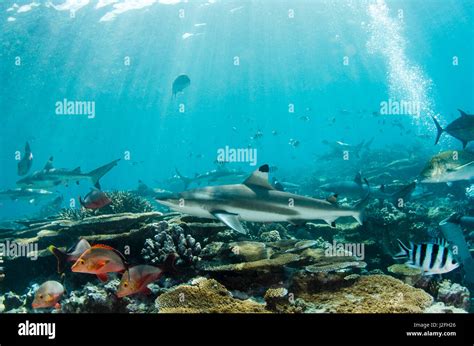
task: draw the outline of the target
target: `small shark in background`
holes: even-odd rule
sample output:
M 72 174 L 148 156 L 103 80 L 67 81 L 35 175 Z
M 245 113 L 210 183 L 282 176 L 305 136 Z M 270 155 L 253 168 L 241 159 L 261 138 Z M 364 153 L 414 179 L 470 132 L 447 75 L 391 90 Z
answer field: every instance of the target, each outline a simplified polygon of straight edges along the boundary
M 363 150 L 368 150 L 374 139 L 374 137 L 368 141 L 362 140 L 359 144 L 355 145 L 348 144 L 341 141 L 331 142 L 323 139 L 322 143 L 329 146 L 332 150 L 331 152 L 326 154 L 321 157 L 327 159 L 332 159 L 335 157 L 339 157 L 345 151 L 352 153 L 359 159 L 362 151 Z
M 243 234 L 247 233 L 240 221 L 263 222 L 288 222 L 294 224 L 299 224 L 314 220 L 322 220 L 335 227 L 335 220 L 341 217 L 352 216 L 361 224 L 363 220 L 363 210 L 368 200 L 369 194 L 352 208 L 340 206 L 330 202 L 276 190 L 268 181 L 269 165 L 263 165 L 253 173 L 241 184 L 211 186 L 182 192 L 166 198 L 156 199 L 162 204 L 176 211 L 200 217 L 219 220 L 232 229 Z
M 274 177 L 272 179 L 272 185 L 276 190 L 283 191 L 291 192 L 296 193 L 299 191 L 300 187 L 300 185 L 293 183 L 279 180 Z
M 186 75 L 184 74 L 177 76 L 173 83 L 172 87 L 172 91 L 173 97 L 177 97 L 176 96 L 179 92 L 183 92 L 183 90 L 189 86 L 191 82 L 190 78 Z
M 434 122 L 437 129 L 437 136 L 435 142 L 435 146 L 439 141 L 440 137 L 443 132 L 447 133 L 453 137 L 461 141 L 463 145 L 464 150 L 469 142 L 474 140 L 474 115 L 466 114 L 463 110 L 458 109 L 461 115 L 460 117 L 456 119 L 443 129 L 440 125 L 436 118 L 432 116 Z
M 141 180 L 138 180 L 138 185 L 136 190 L 131 190 L 130 192 L 142 197 L 149 198 L 157 198 L 170 195 L 173 192 L 162 189 L 156 188 L 152 188 L 150 187 Z
M 474 154 L 467 151 L 444 151 L 432 157 L 420 174 L 420 182 L 425 183 L 448 183 L 448 185 L 455 181 L 471 180 L 474 176 Z
M 41 189 L 17 188 L 15 189 L 11 189 L 0 191 L 0 199 L 7 200 L 7 199 L 15 201 L 20 200 L 25 200 L 31 203 L 36 203 L 41 200 L 49 199 L 56 196 L 54 193 L 47 190 Z
M 353 181 L 344 181 L 326 184 L 321 186 L 320 189 L 326 192 L 332 193 L 336 196 L 340 196 L 352 198 L 360 198 L 370 193 L 371 197 L 388 200 L 395 205 L 402 201 L 406 202 L 414 197 L 414 192 L 417 186 L 417 182 L 415 181 L 403 186 L 393 193 L 388 193 L 384 184 L 377 187 L 373 187 L 368 184 L 367 180 L 363 180 L 360 172 L 358 172 Z
M 116 165 L 120 159 L 115 160 L 88 173 L 81 173 L 80 166 L 72 170 L 53 168 L 53 157 L 51 157 L 43 169 L 43 170 L 35 172 L 27 177 L 21 179 L 17 182 L 17 186 L 29 188 L 49 188 L 61 185 L 68 186 L 71 182 L 75 182 L 78 184 L 80 180 L 90 180 L 94 186 L 100 188 L 99 180 Z
M 365 195 L 372 190 L 368 184 L 363 181 L 361 174 L 361 172 L 358 172 L 352 181 L 342 181 L 324 184 L 325 185 L 320 186 L 320 189 L 326 192 L 333 193 L 339 196 L 347 197 L 352 198 L 360 198 Z
M 32 165 L 33 159 L 33 155 L 31 151 L 30 146 L 28 142 L 26 142 L 25 148 L 25 152 L 22 158 L 18 163 L 18 175 L 21 176 L 26 175 L 29 171 Z
M 221 185 L 235 183 L 244 180 L 249 174 L 241 171 L 220 168 L 222 169 L 217 169 L 206 172 L 207 173 L 198 174 L 193 178 L 185 177 L 176 169 L 177 176 L 181 179 L 184 184 L 184 188 L 187 189 L 192 183 L 198 186 Z

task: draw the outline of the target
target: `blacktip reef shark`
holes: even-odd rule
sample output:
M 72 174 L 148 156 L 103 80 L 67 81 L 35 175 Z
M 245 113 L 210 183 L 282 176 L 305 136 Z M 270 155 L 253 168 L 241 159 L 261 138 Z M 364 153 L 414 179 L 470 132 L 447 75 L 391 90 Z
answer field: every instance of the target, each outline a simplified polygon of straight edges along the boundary
M 243 234 L 247 233 L 240 221 L 261 222 L 288 222 L 294 224 L 299 224 L 315 220 L 323 220 L 334 227 L 335 220 L 341 217 L 352 216 L 361 224 L 363 220 L 363 210 L 368 200 L 369 194 L 352 208 L 341 206 L 327 201 L 276 190 L 268 181 L 269 166 L 265 164 L 255 171 L 241 184 L 212 186 L 186 191 L 164 198 L 157 198 L 158 202 L 176 211 L 199 217 L 219 220 L 232 229 Z
M 90 180 L 95 187 L 100 188 L 99 181 L 102 177 L 114 167 L 120 159 L 115 160 L 88 173 L 82 173 L 80 167 L 78 167 L 72 170 L 54 168 L 52 163 L 53 158 L 51 157 L 46 164 L 43 170 L 34 172 L 34 173 L 16 182 L 18 186 L 26 188 L 49 188 L 61 185 L 67 185 L 71 182 L 75 182 L 78 184 L 80 180 Z

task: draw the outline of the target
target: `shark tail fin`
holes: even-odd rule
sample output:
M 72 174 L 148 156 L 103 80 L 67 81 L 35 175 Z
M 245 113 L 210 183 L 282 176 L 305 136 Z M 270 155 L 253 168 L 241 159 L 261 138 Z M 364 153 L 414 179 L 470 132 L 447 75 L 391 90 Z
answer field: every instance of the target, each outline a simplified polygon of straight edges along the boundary
M 186 190 L 191 183 L 192 181 L 192 179 L 184 176 L 179 172 L 177 168 L 175 168 L 176 174 L 178 175 L 179 179 L 183 181 L 184 185 L 184 187 Z
M 94 170 L 88 173 L 91 179 L 94 186 L 101 186 L 99 185 L 98 184 L 100 179 L 107 173 L 115 166 L 116 166 L 118 161 L 121 159 L 117 159 L 113 161 Z
M 435 146 L 438 143 L 441 135 L 444 131 L 444 130 L 440 125 L 436 118 L 433 115 L 432 118 L 435 124 L 437 130 L 437 134 L 435 142 Z
M 409 256 L 410 250 L 401 240 L 397 239 L 398 244 L 400 248 L 400 252 L 394 255 L 393 258 L 396 259 L 401 259 L 405 258 Z
M 370 197 L 370 186 L 367 180 L 368 179 L 364 179 L 368 187 L 368 191 L 364 198 L 363 198 L 358 202 L 356 203 L 354 207 L 355 213 L 353 216 L 359 224 L 363 225 L 362 224 L 364 220 L 364 210 L 368 203 L 369 203 Z
M 48 248 L 49 251 L 56 257 L 57 261 L 57 269 L 58 273 L 60 273 L 64 272 L 66 263 L 68 258 L 68 255 L 54 246 L 52 245 L 51 244 Z

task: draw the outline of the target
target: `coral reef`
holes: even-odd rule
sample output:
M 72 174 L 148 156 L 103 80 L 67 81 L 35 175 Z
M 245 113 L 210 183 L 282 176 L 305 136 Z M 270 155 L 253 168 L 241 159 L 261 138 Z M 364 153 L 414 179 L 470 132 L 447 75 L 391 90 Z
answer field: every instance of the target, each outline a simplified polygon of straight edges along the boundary
M 260 239 L 265 242 L 271 242 L 280 241 L 281 239 L 280 233 L 276 230 L 272 230 L 267 232 L 262 232 L 260 235 Z
M 155 302 L 156 306 L 160 313 L 260 313 L 267 312 L 264 305 L 250 300 L 240 300 L 233 298 L 230 292 L 222 285 L 218 282 L 212 279 L 199 278 L 194 280 L 189 284 L 178 286 L 159 296 Z
M 444 280 L 439 283 L 438 288 L 436 299 L 437 301 L 442 302 L 449 306 L 453 306 L 464 310 L 469 312 L 470 304 L 470 293 L 468 289 L 464 287 L 457 283 L 453 283 L 448 280 Z
M 194 264 L 200 260 L 199 254 L 201 253 L 201 244 L 194 239 L 190 234 L 185 234 L 183 228 L 178 225 L 169 224 L 165 221 L 162 221 L 154 225 L 154 236 L 145 240 L 145 243 L 141 253 L 144 259 L 152 264 L 163 263 L 168 255 L 172 253 L 179 254 L 175 265 L 190 264 Z
M 299 313 L 303 312 L 303 308 L 300 306 L 295 304 L 292 294 L 290 294 L 286 288 L 282 287 L 276 288 L 271 288 L 266 291 L 264 297 L 266 304 L 266 308 L 271 311 L 275 312 L 284 313 Z
M 447 306 L 442 302 L 437 302 L 435 303 L 424 310 L 424 313 L 434 313 L 438 314 L 443 313 L 468 313 L 464 310 L 456 307 L 451 306 Z
M 422 276 L 422 272 L 421 269 L 415 268 L 410 267 L 405 264 L 394 264 L 387 268 L 388 272 L 394 274 L 394 276 L 400 279 L 406 283 L 412 286 L 416 286 L 414 285 L 420 280 Z
M 58 214 L 58 218 L 77 221 L 92 216 L 125 213 L 144 213 L 153 211 L 153 207 L 149 201 L 133 193 L 125 191 L 114 191 L 106 193 L 112 203 L 100 209 L 88 209 L 81 207 L 80 209 L 76 208 L 63 208 Z
M 115 293 L 119 283 L 118 279 L 114 279 L 104 285 L 88 283 L 81 289 L 72 291 L 69 296 L 61 301 L 61 311 L 68 313 L 79 313 L 84 312 L 101 313 L 126 312 L 126 305 L 125 300 L 121 300 L 116 297 Z
M 290 292 L 294 292 L 296 298 L 300 298 L 309 304 L 305 311 L 309 309 L 313 311 L 341 313 L 421 313 L 432 304 L 433 298 L 423 290 L 414 288 L 393 277 L 385 275 L 366 275 L 346 283 L 329 290 L 330 285 L 322 284 L 319 282 L 313 283 L 309 282 L 297 283 L 290 288 Z M 309 288 L 315 286 L 320 289 L 325 287 L 325 290 L 314 291 Z

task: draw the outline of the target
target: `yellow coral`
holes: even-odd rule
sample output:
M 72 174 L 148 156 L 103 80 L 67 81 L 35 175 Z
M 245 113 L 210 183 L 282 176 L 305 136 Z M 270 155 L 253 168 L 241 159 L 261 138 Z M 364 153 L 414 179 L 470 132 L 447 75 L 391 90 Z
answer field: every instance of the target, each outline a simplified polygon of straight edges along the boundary
M 362 276 L 354 282 L 354 284 L 347 287 L 341 287 L 332 291 L 323 291 L 316 293 L 308 293 L 303 291 L 295 296 L 302 299 L 307 302 L 311 303 L 320 311 L 338 313 L 422 313 L 426 308 L 432 304 L 433 298 L 423 290 L 414 288 L 393 277 L 385 275 L 370 275 L 368 276 Z
M 263 305 L 250 300 L 243 301 L 233 298 L 230 293 L 225 287 L 215 280 L 210 279 L 195 280 L 194 285 L 181 285 L 159 296 L 155 301 L 160 313 L 261 313 L 268 312 Z

